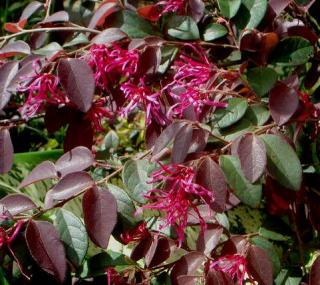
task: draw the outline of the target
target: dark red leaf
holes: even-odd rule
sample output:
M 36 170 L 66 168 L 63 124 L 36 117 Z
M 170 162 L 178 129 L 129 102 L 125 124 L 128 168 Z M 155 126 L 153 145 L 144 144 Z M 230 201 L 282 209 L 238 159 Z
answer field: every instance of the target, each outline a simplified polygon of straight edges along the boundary
M 316 33 L 315 33 L 309 28 L 305 26 L 294 26 L 288 28 L 288 36 L 299 36 L 304 38 L 310 41 L 313 45 L 317 43 L 318 39 L 318 37 Z
M 208 273 L 206 277 L 205 285 L 234 285 L 234 283 L 229 275 L 221 271 L 218 271 L 211 269 Z
M 270 0 L 269 2 L 269 6 L 270 6 L 277 16 L 289 5 L 290 1 L 291 0 Z
M 70 173 L 84 170 L 89 167 L 94 163 L 94 158 L 92 153 L 88 148 L 81 146 L 79 146 L 69 151 L 62 156 L 57 160 L 55 164 L 57 171 L 59 171 L 62 177 Z
M 142 17 L 150 21 L 151 21 L 155 22 L 159 20 L 160 16 L 160 11 L 158 7 L 159 6 L 153 5 L 146 5 L 137 9 L 137 13 Z
M 299 104 L 299 98 L 296 90 L 290 87 L 283 83 L 279 82 L 270 92 L 269 100 L 269 104 L 271 115 L 275 122 L 280 126 L 288 122 L 292 116 L 293 116 L 297 109 Z
M 210 256 L 211 251 L 217 246 L 220 240 L 221 236 L 223 232 L 223 228 L 219 225 L 211 224 L 207 226 L 207 228 L 202 232 L 200 232 L 197 242 L 197 250 L 201 252 L 203 252 L 207 255 Z
M 29 3 L 25 8 L 22 13 L 19 20 L 19 26 L 23 29 L 27 21 L 33 14 L 39 10 L 44 7 L 43 3 L 41 3 L 37 1 L 32 1 L 34 2 Z
M 54 163 L 53 163 L 49 161 L 44 161 L 35 167 L 28 176 L 25 177 L 21 183 L 20 182 L 19 188 L 22 188 L 39 181 L 51 178 L 57 178 L 58 176 Z
M 49 133 L 53 133 L 59 130 L 62 126 L 66 126 L 69 122 L 72 122 L 74 117 L 76 117 L 79 111 L 74 108 L 54 106 L 55 105 L 48 105 L 46 108 L 45 118 L 44 116 L 45 125 Z
M 51 15 L 45 19 L 41 22 L 39 23 L 48 23 L 61 22 L 65 22 L 69 21 L 69 14 L 67 12 L 63 11 L 59 11 Z
M 19 40 L 11 43 L 9 43 L 0 49 L 0 59 L 17 55 L 29 55 L 31 52 L 29 45 L 23 41 Z
M 253 245 L 251 245 L 248 250 L 247 255 L 248 270 L 252 277 L 257 281 L 259 285 L 271 285 L 273 284 L 273 280 L 272 263 L 268 254 L 264 250 L 257 246 Z
M 127 38 L 127 35 L 118 28 L 109 28 L 103 31 L 92 39 L 91 42 L 97 44 L 106 44 L 115 42 Z
M 194 276 L 182 275 L 184 276 L 179 276 L 177 279 L 177 284 L 180 285 L 195 285 L 197 278 L 199 281 L 201 276 L 199 274 L 199 277 Z
M 0 110 L 4 108 L 7 104 L 9 101 L 11 96 L 11 92 L 8 91 L 8 87 L 10 83 L 18 71 L 19 64 L 18 61 L 11 61 L 6 63 L 0 67 Z
M 170 254 L 170 246 L 167 238 L 156 236 L 154 236 L 153 239 L 152 243 L 148 251 L 145 256 L 145 260 L 147 268 L 151 268 L 160 264 L 169 258 Z
M 131 253 L 130 258 L 135 261 L 137 261 L 145 257 L 150 247 L 153 242 L 153 239 L 151 235 L 147 235 L 147 236 L 141 239 L 136 245 L 133 249 Z
M 189 5 L 190 13 L 193 19 L 197 22 L 199 22 L 203 16 L 205 8 L 205 6 L 202 0 L 189 0 Z
M 141 55 L 139 59 L 137 71 L 137 76 L 142 76 L 146 74 L 155 74 L 158 70 L 159 66 L 161 62 L 161 51 L 160 47 L 156 46 L 150 46 L 145 49 L 145 50 Z
M 113 13 L 119 10 L 119 7 L 117 3 L 105 3 L 101 5 L 95 12 L 89 23 L 88 28 L 94 29 L 95 28 L 103 25 L 105 21 L 106 18 Z
M 264 172 L 266 168 L 267 161 L 266 150 L 265 146 L 261 139 L 253 134 L 247 134 L 241 137 L 237 150 L 237 154 L 240 160 L 242 170 L 249 181 L 252 183 L 256 182 L 261 176 Z
M 102 248 L 107 248 L 110 236 L 115 225 L 117 220 L 117 203 L 115 199 L 111 193 L 107 190 L 101 190 L 96 187 L 93 187 L 84 194 L 82 203 L 83 207 L 84 221 L 89 235 L 91 240 L 98 246 Z
M 8 22 L 10 23 L 5 23 L 4 26 L 4 30 L 6 30 L 8 32 L 12 33 L 16 33 L 21 31 L 21 29 L 17 23 L 12 23 Z
M 172 281 L 172 285 L 179 285 L 178 281 L 178 277 L 180 276 L 189 275 L 194 275 L 199 268 L 205 260 L 206 259 L 204 255 L 202 253 L 194 251 L 195 252 L 190 252 L 185 255 L 176 262 L 172 269 L 170 276 Z
M 14 152 L 12 143 L 9 131 L 8 129 L 2 129 L 4 130 L 0 130 L 0 173 L 3 174 L 8 172 L 11 170 L 13 163 L 13 156 Z
M 26 211 L 34 209 L 37 207 L 31 199 L 27 196 L 20 194 L 12 194 L 6 196 L 0 200 L 0 204 L 4 205 L 8 210 L 12 216 L 19 214 Z
M 60 81 L 66 92 L 71 101 L 78 107 L 81 112 L 87 112 L 91 108 L 95 87 L 95 82 L 93 72 L 87 63 L 83 60 L 79 59 L 74 59 L 70 58 L 60 60 L 58 67 L 58 74 Z
M 66 274 L 67 266 L 65 252 L 64 247 L 62 243 L 59 238 L 59 236 L 53 225 L 48 222 L 42 221 L 33 221 L 31 220 L 28 225 L 26 231 L 26 239 L 27 245 L 31 255 L 41 268 L 45 271 L 52 275 L 61 283 L 63 283 Z
M 309 285 L 320 285 L 320 256 L 318 256 L 314 262 L 311 269 L 309 280 Z
M 206 131 L 202 129 L 194 129 L 193 131 L 192 140 L 191 147 L 190 145 L 189 151 L 190 153 L 195 152 L 200 152 L 204 150 L 207 144 L 209 136 L 209 132 Z
M 207 158 L 202 159 L 197 168 L 196 178 L 196 182 L 214 193 L 214 202 L 211 206 L 215 211 L 222 212 L 225 210 L 225 206 L 227 198 L 227 185 L 225 180 L 224 175 L 219 165 L 209 157 L 205 157 Z
M 186 123 L 176 135 L 173 145 L 171 161 L 173 163 L 182 163 L 186 157 L 188 153 L 189 149 L 191 145 L 193 129 L 191 125 L 187 124 Z

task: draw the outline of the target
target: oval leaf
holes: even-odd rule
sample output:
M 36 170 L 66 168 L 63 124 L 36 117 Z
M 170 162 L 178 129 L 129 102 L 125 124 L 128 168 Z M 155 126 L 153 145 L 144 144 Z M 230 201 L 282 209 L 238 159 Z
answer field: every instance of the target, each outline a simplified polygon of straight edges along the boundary
M 9 211 L 12 216 L 22 213 L 26 211 L 34 209 L 37 207 L 31 199 L 27 196 L 20 194 L 12 194 L 6 196 L 0 200 L 0 204 L 4 205 L 7 210 Z
M 237 13 L 239 9 L 241 4 L 241 0 L 218 0 L 219 10 L 220 8 L 221 14 L 225 17 L 230 18 L 234 17 Z
M 101 5 L 95 12 L 89 23 L 88 28 L 93 29 L 98 26 L 100 26 L 104 24 L 106 18 L 111 14 L 118 10 L 118 6 L 117 3 L 105 3 Z
M 10 43 L 9 43 L 2 48 L 0 50 L 0 59 L 17 55 L 29 55 L 31 52 L 29 45 L 23 41 L 19 40 L 18 41 Z
M 172 37 L 183 40 L 195 40 L 199 39 L 200 36 L 198 27 L 196 23 L 191 17 L 185 16 L 178 16 L 176 15 L 171 17 L 168 23 L 168 34 Z
M 188 151 L 191 145 L 192 139 L 193 129 L 191 125 L 187 124 L 177 133 L 177 134 L 174 140 L 172 152 L 171 162 L 174 163 L 182 163 L 186 157 L 188 153 Z
M 121 29 L 117 28 L 109 28 L 103 31 L 92 39 L 91 42 L 97 44 L 106 44 L 115 42 L 126 38 L 127 36 Z
M 223 228 L 219 225 L 210 224 L 207 227 L 203 232 L 200 232 L 197 242 L 197 250 L 203 252 L 207 255 L 210 256 L 211 251 L 217 246 L 220 240 L 221 236 L 223 232 Z
M 257 68 L 252 68 L 248 70 L 247 75 L 247 79 L 250 86 L 258 96 L 262 96 L 268 93 L 276 83 L 278 76 L 274 69 L 266 67 L 255 67 Z
M 0 173 L 3 174 L 8 172 L 11 170 L 13 163 L 13 156 L 14 152 L 12 143 L 9 131 L 8 129 L 3 129 L 5 130 L 0 130 Z
M 4 108 L 6 106 L 9 101 L 11 96 L 11 92 L 7 89 L 10 83 L 14 77 L 17 73 L 19 64 L 18 61 L 10 61 L 12 62 L 8 62 L 1 66 L 0 71 L 0 110 Z
M 215 23 L 211 23 L 206 27 L 203 35 L 203 39 L 206 41 L 212 41 L 220 38 L 226 35 L 228 32 L 227 28 L 220 24 Z

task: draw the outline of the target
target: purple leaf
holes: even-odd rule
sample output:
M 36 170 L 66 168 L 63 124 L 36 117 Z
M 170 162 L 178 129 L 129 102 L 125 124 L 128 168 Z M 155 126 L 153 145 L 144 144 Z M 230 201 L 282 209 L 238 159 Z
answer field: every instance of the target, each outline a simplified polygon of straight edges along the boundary
M 42 221 L 33 221 L 31 220 L 28 225 L 26 231 L 26 239 L 27 245 L 31 255 L 33 258 L 43 270 L 54 276 L 60 283 L 63 283 L 66 274 L 67 266 L 65 252 L 64 247 L 62 243 L 59 238 L 59 236 L 53 225 L 48 222 Z
M 311 268 L 311 270 L 309 280 L 309 285 L 320 285 L 320 256 L 318 256 L 314 262 Z
M 191 125 L 187 124 L 186 123 L 176 135 L 173 145 L 171 161 L 173 163 L 182 163 L 186 157 L 191 144 L 192 139 L 193 129 Z
M 101 5 L 95 12 L 89 23 L 88 28 L 93 29 L 104 24 L 105 20 L 108 16 L 116 11 L 118 11 L 119 7 L 117 3 L 105 3 Z
M 103 31 L 92 39 L 91 42 L 97 44 L 106 44 L 111 43 L 127 38 L 127 35 L 123 32 L 122 32 L 120 28 L 109 28 Z
M 211 252 L 218 244 L 220 240 L 220 238 L 223 232 L 223 228 L 219 225 L 211 224 L 207 226 L 207 228 L 203 231 L 205 232 L 200 232 L 199 237 L 197 241 L 197 250 L 204 253 L 209 256 Z
M 24 178 L 22 182 L 20 183 L 19 188 L 22 188 L 39 181 L 51 178 L 58 178 L 57 171 L 55 167 L 55 166 L 52 162 L 48 161 L 44 161 L 35 167 L 28 176 Z
M 13 156 L 14 152 L 12 143 L 9 131 L 8 129 L 2 129 L 4 130 L 0 130 L 0 173 L 3 174 L 8 172 L 11 170 L 13 163 Z
M 58 172 L 60 172 L 61 176 L 64 176 L 70 173 L 84 170 L 89 167 L 93 165 L 94 161 L 94 158 L 92 153 L 88 148 L 81 146 L 79 146 L 69 151 L 62 156 L 56 161 L 55 165 Z
M 7 104 L 9 101 L 11 96 L 11 92 L 7 89 L 10 83 L 18 71 L 19 64 L 18 61 L 10 61 L 12 62 L 8 62 L 1 66 L 0 71 L 0 110 L 4 108 Z
M 197 277 L 198 276 L 194 276 L 182 275 L 177 278 L 177 284 L 180 285 L 195 285 L 197 279 L 200 280 L 200 277 L 203 277 L 201 276 Z
M 221 271 L 218 271 L 211 269 L 208 273 L 206 277 L 205 285 L 234 285 L 234 283 L 228 274 L 225 273 Z
M 66 92 L 71 101 L 78 107 L 81 112 L 87 112 L 91 108 L 95 87 L 95 82 L 93 73 L 91 69 L 87 63 L 83 60 L 79 59 L 73 59 L 69 58 L 60 60 L 58 67 L 58 74 L 60 81 Z
M 63 11 L 59 11 L 51 15 L 45 19 L 41 22 L 40 22 L 41 24 L 46 23 L 63 22 L 68 22 L 69 20 L 69 14 L 67 12 Z
M 12 216 L 19 214 L 26 211 L 34 209 L 37 207 L 31 199 L 27 196 L 20 194 L 12 194 L 6 196 L 0 200 L 0 204 L 4 205 L 8 210 Z
M 225 180 L 224 175 L 219 165 L 209 157 L 204 157 L 206 158 L 202 159 L 197 168 L 196 182 L 214 193 L 214 202 L 211 206 L 215 211 L 222 212 L 225 210 L 225 206 L 227 198 L 227 185 Z
M 266 148 L 262 140 L 258 137 L 253 134 L 246 134 L 240 139 L 237 150 L 237 154 L 240 160 L 242 170 L 247 179 L 252 183 L 255 183 L 261 176 L 264 172 L 266 168 L 267 161 Z
M 141 55 L 139 59 L 137 71 L 137 75 L 135 76 L 142 76 L 146 74 L 154 74 L 157 72 L 161 62 L 161 51 L 160 47 L 156 46 L 147 46 L 144 51 Z
M 2 58 L 11 57 L 17 55 L 29 55 L 31 52 L 29 45 L 23 41 L 19 40 L 11 43 L 9 43 L 2 48 L 0 50 L 0 59 Z
M 170 254 L 170 246 L 167 238 L 161 237 L 154 235 L 153 240 L 149 249 L 145 256 L 145 260 L 147 268 L 151 268 L 160 264 L 169 258 Z
M 194 129 L 193 131 L 192 138 L 192 142 L 189 149 L 189 153 L 196 152 L 200 152 L 204 150 L 207 144 L 209 136 L 209 132 L 206 131 L 202 129 Z
M 290 87 L 283 83 L 279 82 L 270 92 L 269 100 L 269 104 L 271 115 L 277 125 L 281 126 L 289 121 L 296 111 L 298 107 L 299 103 L 299 98 L 296 90 Z
M 202 0 L 189 0 L 189 7 L 192 18 L 197 22 L 199 22 L 203 16 L 205 8 L 205 6 Z
M 269 5 L 276 14 L 277 16 L 289 5 L 290 1 L 291 0 L 270 0 L 269 3 Z
M 107 190 L 101 190 L 96 187 L 93 187 L 84 194 L 82 203 L 83 207 L 84 220 L 90 239 L 98 246 L 102 248 L 107 248 L 110 236 L 115 225 L 117 220 L 117 204 L 116 200 L 112 194 Z
M 147 236 L 141 239 L 136 245 L 133 249 L 131 253 L 130 258 L 135 261 L 137 261 L 145 257 L 148 252 L 149 249 L 153 242 L 152 236 L 151 235 L 147 235 Z
M 21 22 L 25 22 L 24 23 L 22 26 L 23 27 L 28 19 L 36 12 L 41 8 L 43 8 L 44 4 L 37 1 L 32 1 L 34 2 L 29 3 L 23 11 L 20 17 L 19 22 L 19 26 L 21 26 Z

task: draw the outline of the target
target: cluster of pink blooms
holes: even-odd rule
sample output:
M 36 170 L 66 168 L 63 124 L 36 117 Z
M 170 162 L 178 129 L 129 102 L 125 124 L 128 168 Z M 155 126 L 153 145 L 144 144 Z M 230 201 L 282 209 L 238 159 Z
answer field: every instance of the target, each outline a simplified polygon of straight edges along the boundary
M 213 269 L 221 271 L 229 275 L 233 280 L 237 279 L 237 284 L 242 285 L 246 277 L 247 277 L 251 278 L 247 270 L 247 262 L 245 257 L 239 254 L 234 254 L 232 255 L 226 255 L 218 259 L 210 264 L 210 268 Z
M 184 240 L 184 232 L 188 222 L 188 218 L 191 213 L 191 209 L 197 216 L 202 230 L 204 230 L 206 226 L 205 222 L 200 213 L 197 206 L 200 202 L 209 204 L 214 201 L 213 193 L 202 186 L 198 184 L 194 183 L 195 173 L 192 167 L 176 164 L 164 165 L 160 164 L 160 169 L 152 173 L 152 179 L 151 183 L 164 183 L 164 189 L 153 189 L 149 191 L 145 198 L 155 201 L 142 207 L 145 209 L 151 209 L 160 211 L 164 213 L 164 222 L 161 227 L 172 226 L 176 231 L 180 247 Z
M 185 12 L 187 1 L 185 0 L 167 0 L 165 1 L 159 1 L 156 5 L 160 7 L 162 10 L 161 15 L 165 13 L 174 12 L 180 14 L 184 12 Z

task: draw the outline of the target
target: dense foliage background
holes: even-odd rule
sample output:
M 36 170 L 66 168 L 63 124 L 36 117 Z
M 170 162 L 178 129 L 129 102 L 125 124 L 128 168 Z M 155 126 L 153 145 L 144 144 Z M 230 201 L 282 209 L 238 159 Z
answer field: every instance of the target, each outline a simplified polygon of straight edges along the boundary
M 319 131 L 320 103 L 319 0 L 179 0 L 145 1 L 118 0 L 18 1 L 2 0 L 0 7 L 0 194 L 0 284 L 150 284 L 154 285 L 205 284 L 320 285 L 319 229 L 320 179 Z

